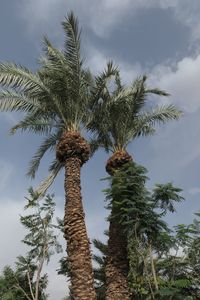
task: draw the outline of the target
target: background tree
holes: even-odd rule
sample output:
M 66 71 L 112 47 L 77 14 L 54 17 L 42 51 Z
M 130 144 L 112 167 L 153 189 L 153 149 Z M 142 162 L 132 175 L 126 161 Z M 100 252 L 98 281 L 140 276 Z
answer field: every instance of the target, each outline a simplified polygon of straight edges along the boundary
M 127 239 L 129 266 L 129 274 L 128 279 L 133 299 L 198 299 L 198 295 L 200 286 L 196 281 L 198 269 L 198 256 L 195 255 L 193 260 L 194 266 L 190 260 L 192 256 L 190 252 L 194 244 L 198 246 L 200 230 L 198 219 L 194 220 L 194 223 L 190 225 L 178 225 L 172 231 L 163 219 L 167 213 L 175 211 L 175 203 L 182 201 L 181 189 L 174 187 L 171 183 L 163 184 L 156 184 L 152 192 L 148 191 L 146 187 L 146 169 L 133 163 L 129 163 L 116 172 L 110 179 L 110 188 L 106 190 L 107 198 L 109 202 L 108 208 L 113 209 L 115 215 L 109 216 L 116 218 L 120 224 Z M 196 214 L 198 218 L 200 214 Z
M 0 277 L 0 299 L 5 300 L 23 300 L 32 299 L 31 297 L 27 279 L 27 277 L 22 275 L 19 278 L 19 273 L 8 266 L 6 266 L 3 270 L 3 271 Z
M 155 133 L 155 125 L 161 123 L 165 123 L 170 120 L 174 119 L 178 119 L 181 113 L 172 105 L 168 105 L 158 106 L 152 109 L 148 106 L 149 95 L 167 96 L 169 94 L 156 88 L 148 88 L 146 85 L 147 76 L 137 78 L 129 87 L 122 85 L 118 69 L 113 67 L 112 63 L 109 63 L 106 70 L 96 78 L 96 86 L 93 90 L 93 101 L 92 106 L 93 116 L 92 120 L 89 124 L 89 128 L 95 135 L 93 146 L 95 147 L 102 146 L 108 152 L 114 153 L 108 160 L 106 166 L 106 170 L 111 176 L 118 169 L 128 162 L 132 161 L 132 157 L 127 152 L 127 147 L 130 142 L 139 136 L 143 136 Z M 121 226 L 115 218 L 110 218 L 107 265 L 106 270 L 107 285 L 106 292 L 107 296 L 107 300 L 130 299 L 127 280 L 128 264 L 126 257 L 127 246 Z M 114 81 L 109 81 L 113 68 L 115 72 Z M 111 215 L 115 214 L 113 206 Z
M 30 249 L 25 256 L 20 256 L 17 258 L 15 271 L 9 267 L 4 268 L 3 276 L 0 279 L 0 294 L 4 300 L 18 299 L 35 300 L 43 300 L 47 299 L 47 295 L 45 292 L 47 285 L 47 274 L 43 273 L 44 264 L 49 262 L 51 256 L 56 252 L 61 252 L 62 248 L 57 240 L 57 234 L 55 234 L 55 230 L 59 226 L 53 224 L 53 219 L 55 207 L 55 203 L 53 200 L 53 196 L 48 195 L 43 199 L 39 198 L 39 195 L 30 188 L 29 191 L 29 198 L 26 198 L 27 202 L 25 209 L 30 211 L 29 215 L 21 216 L 20 220 L 28 232 L 22 241 L 23 243 L 27 245 Z

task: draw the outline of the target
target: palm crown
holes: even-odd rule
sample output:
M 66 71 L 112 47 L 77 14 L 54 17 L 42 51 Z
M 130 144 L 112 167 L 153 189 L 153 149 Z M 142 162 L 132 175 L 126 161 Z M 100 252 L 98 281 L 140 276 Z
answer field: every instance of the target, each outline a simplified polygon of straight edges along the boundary
M 20 111 L 25 114 L 24 118 L 11 129 L 11 133 L 15 133 L 17 130 L 28 131 L 40 134 L 45 134 L 45 139 L 35 154 L 30 164 L 28 175 L 34 177 L 42 158 L 47 151 L 55 148 L 57 142 L 64 131 L 79 131 L 84 128 L 90 116 L 88 105 L 92 77 L 89 71 L 83 68 L 83 62 L 80 55 L 80 33 L 77 20 L 71 12 L 62 24 L 66 37 L 64 52 L 53 47 L 47 37 L 43 38 L 44 46 L 44 55 L 40 60 L 40 67 L 35 73 L 19 65 L 11 63 L 0 63 L 0 84 L 5 88 L 0 91 L 0 111 Z M 50 176 L 48 179 L 48 184 L 52 181 L 58 172 L 62 168 L 62 164 L 55 159 L 50 166 Z
M 93 118 L 89 125 L 89 129 L 95 134 L 94 144 L 102 146 L 108 151 L 111 150 L 112 152 L 125 150 L 128 144 L 135 138 L 141 135 L 147 135 L 155 133 L 155 123 L 164 123 L 169 120 L 179 118 L 181 112 L 172 105 L 166 105 L 158 106 L 152 109 L 145 109 L 149 94 L 153 94 L 161 96 L 167 96 L 170 94 L 156 88 L 152 89 L 146 87 L 147 76 L 138 77 L 129 88 L 123 85 L 122 85 L 118 69 L 113 66 L 110 62 L 105 70 L 101 75 L 96 78 L 96 86 L 94 89 L 93 93 L 98 95 L 98 97 L 93 97 L 93 103 L 92 107 L 93 113 Z M 114 82 L 110 82 L 110 78 L 112 73 L 115 73 Z M 101 81 L 101 89 L 99 89 L 100 83 Z

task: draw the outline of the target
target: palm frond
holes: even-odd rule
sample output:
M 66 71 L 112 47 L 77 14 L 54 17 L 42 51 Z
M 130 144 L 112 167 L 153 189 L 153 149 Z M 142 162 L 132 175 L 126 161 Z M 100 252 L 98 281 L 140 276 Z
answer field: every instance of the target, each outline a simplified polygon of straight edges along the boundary
M 49 40 L 47 36 L 45 36 L 43 38 L 43 42 L 44 46 L 43 48 L 46 56 L 46 60 L 43 61 L 47 63 L 50 62 L 55 65 L 57 65 L 56 64 L 60 66 L 61 65 L 65 67 L 66 67 L 66 59 L 64 53 L 58 49 L 54 47 L 53 46 Z
M 75 17 L 73 13 L 74 12 L 70 12 L 63 22 L 62 21 L 62 25 L 66 34 L 65 48 L 65 52 L 66 56 L 70 63 L 72 63 L 76 65 L 78 69 L 80 66 L 80 37 L 81 31 L 79 30 L 78 21 Z
M 51 170 L 47 178 L 43 180 L 39 186 L 35 189 L 35 192 L 41 196 L 41 197 L 45 194 L 47 190 L 51 185 L 54 181 L 58 173 L 59 173 L 63 166 L 59 161 L 53 161 L 50 168 Z
M 106 68 L 102 73 L 95 78 L 95 82 L 96 82 L 94 89 L 93 87 L 92 96 L 92 105 L 98 104 L 99 99 L 103 98 L 105 95 L 108 96 L 109 96 L 108 90 L 107 86 L 109 81 L 114 77 L 117 78 L 118 74 L 118 68 L 115 66 L 114 65 L 112 61 L 111 61 L 107 63 L 107 67 Z M 118 83 L 119 85 L 119 81 L 118 79 Z
M 132 114 L 137 114 L 144 106 L 146 102 L 146 98 L 145 93 L 146 83 L 147 77 L 145 74 L 144 76 L 136 78 L 132 85 L 132 93 L 131 102 L 132 110 Z
M 37 112 L 33 114 L 29 114 L 22 120 L 10 129 L 10 133 L 11 135 L 15 134 L 17 130 L 33 132 L 33 133 L 42 134 L 46 134 L 50 132 L 53 127 L 57 127 L 53 120 L 46 118 L 44 117 L 46 116 L 38 116 Z
M 124 87 L 122 84 L 120 76 L 119 70 L 116 70 L 115 81 L 115 83 L 117 87 L 116 91 L 117 93 L 121 91 Z
M 153 125 L 157 122 L 160 123 L 164 123 L 170 120 L 175 120 L 179 119 L 182 114 L 182 111 L 181 111 L 174 106 L 175 105 L 169 104 L 171 105 L 166 105 L 158 106 L 150 111 L 152 112 L 146 113 L 144 114 L 144 118 L 150 121 L 147 121 Z
M 169 121 L 170 120 L 178 120 L 180 117 L 182 113 L 181 111 L 177 109 L 174 105 L 162 105 L 164 106 L 159 106 L 153 109 L 149 112 L 138 115 L 135 121 L 134 132 L 135 130 L 135 136 L 142 135 L 146 135 L 148 132 L 148 130 L 153 130 L 153 128 L 156 124 L 163 123 L 163 124 Z
M 95 248 L 99 250 L 101 253 L 102 254 L 106 256 L 107 254 L 108 247 L 107 244 L 105 244 L 99 240 L 97 239 L 93 239 L 92 242 L 93 243 Z
M 40 164 L 40 162 L 43 157 L 48 150 L 52 150 L 54 149 L 57 142 L 61 135 L 62 131 L 61 130 L 54 134 L 50 134 L 43 142 L 38 149 L 30 162 L 29 167 L 27 174 L 28 177 L 34 178 L 35 176 L 36 171 L 37 171 Z
M 163 90 L 161 90 L 157 88 L 152 88 L 154 89 L 145 89 L 145 93 L 147 94 L 151 93 L 149 94 L 153 94 L 161 96 L 169 96 L 171 95 L 167 92 Z
M 13 63 L 0 63 L 0 84 L 4 86 L 8 86 L 13 88 L 15 89 L 19 88 L 20 90 L 25 91 L 28 89 L 34 90 L 35 92 L 44 91 L 48 93 L 48 91 L 44 85 L 43 85 L 38 76 L 26 68 L 22 66 L 19 66 Z
M 29 112 L 39 108 L 39 104 L 37 100 L 28 98 L 22 93 L 20 92 L 16 92 L 8 90 L 4 90 L 0 91 L 0 110 L 3 111 L 24 111 Z
M 70 75 L 71 73 L 71 87 L 70 91 L 71 95 L 75 102 L 79 100 L 80 90 L 80 80 L 82 65 L 83 61 L 82 63 L 80 52 L 80 37 L 81 31 L 79 31 L 78 21 L 75 17 L 73 13 L 74 12 L 70 12 L 64 22 L 62 22 L 63 27 L 66 34 L 65 49 L 65 55 L 69 66 L 71 70 Z
M 0 110 L 5 111 L 20 111 L 24 113 L 24 117 L 14 126 L 11 128 L 10 133 L 13 134 L 18 130 L 48 135 L 35 154 L 29 166 L 28 175 L 34 177 L 41 160 L 47 151 L 53 149 L 60 137 L 59 133 L 63 130 L 80 130 L 85 127 L 91 115 L 89 104 L 91 96 L 91 88 L 94 84 L 94 80 L 89 71 L 83 68 L 83 63 L 80 52 L 80 32 L 77 20 L 71 12 L 66 18 L 62 24 L 66 35 L 65 47 L 64 51 L 58 49 L 53 46 L 47 37 L 43 38 L 44 48 L 43 46 L 44 54 L 40 61 L 40 67 L 37 71 L 33 72 L 22 66 L 12 63 L 0 63 L 0 87 L 3 87 L 0 91 Z M 49 169 L 50 173 L 49 176 L 42 184 L 40 190 L 45 190 L 53 181 L 57 173 L 62 166 L 55 160 Z
M 95 152 L 99 149 L 100 145 L 98 141 L 94 139 L 91 139 L 89 143 L 90 144 L 91 156 L 93 156 Z

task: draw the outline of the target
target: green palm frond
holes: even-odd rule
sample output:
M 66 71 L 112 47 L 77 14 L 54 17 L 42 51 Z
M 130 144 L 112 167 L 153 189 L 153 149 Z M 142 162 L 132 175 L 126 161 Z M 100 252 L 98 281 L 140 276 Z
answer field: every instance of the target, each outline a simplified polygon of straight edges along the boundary
M 39 104 L 37 100 L 35 99 L 31 99 L 26 97 L 23 93 L 19 92 L 15 92 L 10 90 L 4 90 L 0 91 L 0 110 L 3 111 L 24 111 L 29 112 L 39 108 Z
M 153 94 L 161 96 L 169 96 L 171 95 L 167 92 L 163 90 L 161 90 L 157 88 L 152 88 L 154 89 L 145 89 L 145 93 L 147 94 L 151 93 L 149 94 Z
M 60 171 L 63 167 L 63 164 L 56 160 L 55 162 L 54 160 L 50 167 L 51 171 L 49 173 L 48 177 L 42 181 L 40 185 L 35 189 L 35 192 L 39 194 L 41 196 L 43 196 L 54 181 L 56 177 Z
M 179 118 L 182 113 L 172 105 L 165 105 L 156 107 L 153 109 L 145 112 L 145 107 L 148 97 L 147 99 L 148 94 L 154 94 L 160 96 L 168 96 L 168 93 L 157 88 L 147 88 L 146 86 L 147 76 L 138 77 L 130 87 L 122 86 L 118 70 L 115 70 L 115 74 L 112 75 L 116 84 L 114 91 L 109 88 L 109 82 L 103 80 L 105 74 L 100 78 L 99 85 L 97 84 L 98 80 L 95 82 L 98 88 L 100 87 L 98 96 L 97 97 L 98 101 L 96 101 L 92 108 L 93 117 L 88 127 L 93 134 L 101 147 L 103 145 L 104 149 L 109 150 L 112 148 L 114 152 L 117 149 L 124 150 L 131 140 L 141 135 L 152 135 L 155 131 L 155 125 L 161 123 L 165 123 L 170 120 L 175 120 Z
M 80 56 L 80 37 L 81 31 L 79 30 L 78 21 L 75 17 L 72 11 L 71 14 L 70 12 L 63 23 L 62 21 L 62 25 L 66 34 L 65 49 L 65 54 L 71 66 L 75 67 L 78 69 L 75 71 L 79 72 L 81 63 Z
M 58 49 L 54 47 L 53 46 L 47 37 L 48 36 L 44 36 L 43 39 L 44 48 L 44 52 L 46 56 L 46 60 L 42 61 L 44 60 L 40 61 L 46 63 L 50 62 L 56 66 L 57 65 L 62 65 L 65 69 L 66 65 L 66 59 L 64 53 Z
M 146 88 L 146 86 L 147 76 L 145 75 L 141 77 L 138 77 L 134 82 L 132 86 L 133 93 L 132 94 L 132 99 L 131 99 L 133 111 L 134 114 L 139 113 L 144 106 L 147 100 L 147 96 L 148 94 L 152 94 L 160 96 L 169 96 L 169 93 L 166 92 L 157 88 Z
M 100 251 L 105 257 L 107 254 L 108 247 L 107 244 L 105 244 L 99 240 L 97 239 L 93 239 L 92 241 L 94 245 L 94 247 Z
M 18 130 L 25 131 L 37 134 L 44 134 L 46 138 L 35 154 L 29 165 L 28 175 L 33 178 L 39 166 L 41 160 L 47 151 L 54 149 L 63 131 L 78 131 L 86 128 L 86 126 L 91 118 L 91 109 L 89 105 L 91 98 L 91 90 L 94 86 L 95 81 L 89 70 L 83 67 L 83 62 L 80 51 L 80 36 L 81 32 L 79 29 L 78 22 L 72 12 L 65 19 L 62 24 L 66 37 L 64 50 L 56 49 L 45 35 L 43 39 L 43 48 L 44 54 L 40 61 L 40 66 L 38 70 L 34 72 L 20 65 L 12 63 L 0 63 L 0 111 L 17 111 L 22 112 L 22 119 L 14 126 L 9 130 L 12 135 Z M 55 160 L 50 167 L 50 175 L 42 184 L 41 189 L 45 190 L 47 186 L 51 183 L 61 167 Z
M 81 32 L 79 31 L 78 22 L 73 13 L 72 12 L 68 14 L 68 15 L 64 22 L 62 22 L 63 27 L 66 34 L 65 49 L 65 54 L 70 70 L 70 87 L 71 85 L 70 94 L 74 101 L 79 101 L 80 91 L 80 86 L 81 82 L 80 78 L 81 74 L 82 62 L 80 54 L 80 36 Z
M 29 167 L 29 169 L 27 173 L 27 176 L 34 178 L 35 176 L 35 174 L 40 164 L 40 162 L 41 160 L 48 150 L 52 150 L 55 149 L 56 144 L 60 137 L 62 132 L 60 129 L 58 132 L 54 134 L 50 134 L 43 142 L 38 149 L 30 162 Z
M 107 63 L 107 66 L 105 70 L 99 75 L 95 78 L 95 85 L 92 92 L 92 105 L 98 104 L 99 99 L 100 99 L 106 96 L 108 97 L 109 95 L 107 85 L 109 82 L 113 77 L 117 78 L 118 85 L 121 85 L 120 82 L 118 70 L 119 69 L 115 66 L 114 65 L 112 61 L 111 61 Z
M 146 124 L 153 126 L 160 123 L 165 123 L 170 120 L 175 120 L 179 119 L 182 113 L 182 112 L 175 107 L 176 106 L 169 104 L 171 105 L 166 105 L 158 106 L 151 111 L 146 113 L 140 114 L 142 115 L 137 116 L 136 122 L 138 122 L 138 128 Z
M 131 88 L 121 88 L 119 92 L 115 95 L 112 96 L 114 97 L 110 97 L 110 101 L 104 104 L 109 106 L 109 105 L 113 106 L 111 108 L 113 109 L 115 105 L 118 109 L 123 105 L 129 105 L 130 107 L 131 97 L 133 97 L 133 92 Z
M 156 131 L 156 129 L 152 126 L 148 124 L 142 124 L 140 129 L 139 123 L 136 127 L 134 126 L 128 130 L 125 130 L 125 133 L 122 140 L 121 145 L 125 145 L 124 146 L 123 148 L 127 147 L 127 146 L 134 138 L 142 136 L 147 136 L 154 135 Z M 137 131 L 137 127 L 138 125 L 138 129 Z
M 159 106 L 151 110 L 150 112 L 142 113 L 135 118 L 133 122 L 132 131 L 132 136 L 135 137 L 142 135 L 146 135 L 153 134 L 155 131 L 155 125 L 158 124 L 162 123 L 163 124 L 169 121 L 170 120 L 178 120 L 182 113 L 181 111 L 177 109 L 174 105 L 162 105 L 164 106 Z
M 11 135 L 16 133 L 17 130 L 26 131 L 27 131 L 39 134 L 45 134 L 49 133 L 52 129 L 52 127 L 56 127 L 57 125 L 54 121 L 49 118 L 45 118 L 45 116 L 38 116 L 38 112 L 37 112 L 33 114 L 27 114 L 29 115 L 25 116 L 23 120 L 22 120 L 10 129 L 10 133 Z
M 117 87 L 116 91 L 119 92 L 125 87 L 122 85 L 122 84 L 120 76 L 119 70 L 116 70 L 115 79 L 115 83 Z
M 18 88 L 23 91 L 30 90 L 34 90 L 35 92 L 44 91 L 48 93 L 47 89 L 40 80 L 38 76 L 26 68 L 22 66 L 19 66 L 13 63 L 0 63 L 0 84 L 4 86 L 8 86 L 13 88 L 16 89 Z
M 94 139 L 91 139 L 89 143 L 90 145 L 91 155 L 92 157 L 94 153 L 98 150 L 100 146 L 98 141 Z

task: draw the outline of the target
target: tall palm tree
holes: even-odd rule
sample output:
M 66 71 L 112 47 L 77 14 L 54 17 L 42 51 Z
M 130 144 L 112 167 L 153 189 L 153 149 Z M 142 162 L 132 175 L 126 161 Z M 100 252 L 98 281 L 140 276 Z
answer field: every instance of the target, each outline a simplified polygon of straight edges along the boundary
M 147 76 L 137 78 L 130 87 L 122 85 L 119 72 L 115 67 L 114 81 L 110 82 L 106 76 L 107 73 L 110 74 L 110 69 L 114 69 L 110 62 L 106 70 L 96 78 L 96 86 L 93 91 L 94 95 L 98 95 L 98 97 L 93 97 L 93 102 L 92 106 L 93 114 L 93 118 L 89 125 L 89 129 L 95 134 L 94 146 L 102 146 L 107 152 L 111 152 L 112 156 L 108 160 L 106 164 L 106 170 L 109 175 L 114 175 L 115 171 L 120 168 L 126 163 L 130 162 L 133 158 L 127 151 L 128 144 L 137 137 L 153 134 L 155 131 L 155 125 L 159 123 L 166 123 L 167 121 L 179 118 L 181 112 L 172 105 L 166 105 L 158 106 L 152 109 L 148 106 L 149 95 L 168 96 L 168 93 L 156 88 L 148 88 L 146 85 Z M 113 218 L 114 212 L 114 207 L 111 208 L 111 216 L 109 229 L 108 252 L 106 268 L 106 279 L 107 283 L 106 290 L 106 300 L 126 300 L 130 299 L 127 277 L 128 273 L 127 244 L 126 239 L 118 220 Z
M 73 299 L 77 300 L 96 299 L 91 259 L 90 244 L 86 230 L 81 192 L 80 176 L 81 166 L 86 163 L 90 156 L 90 147 L 88 142 L 82 137 L 81 132 L 85 127 L 90 117 L 90 112 L 88 108 L 88 104 L 90 97 L 90 87 L 92 78 L 88 70 L 84 68 L 80 53 L 80 33 L 77 20 L 71 12 L 66 18 L 62 24 L 66 37 L 64 52 L 52 46 L 47 37 L 44 37 L 44 56 L 40 61 L 40 67 L 35 73 L 24 67 L 11 63 L 0 63 L 0 83 L 2 88 L 0 92 L 0 111 L 21 111 L 25 116 L 11 129 L 11 133 L 15 133 L 18 130 L 45 135 L 45 139 L 37 151 L 30 163 L 28 175 L 33 178 L 45 153 L 50 150 L 55 150 L 56 156 L 49 168 L 50 174 L 40 187 L 39 192 L 43 193 L 53 181 L 60 170 L 65 167 L 65 175 L 64 186 L 66 198 L 64 220 L 64 236 L 67 242 L 67 250 L 69 262 L 71 278 L 72 293 Z

